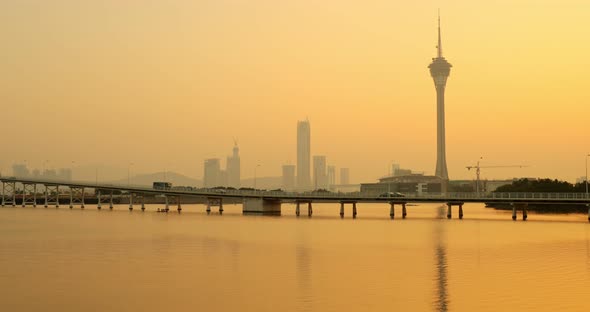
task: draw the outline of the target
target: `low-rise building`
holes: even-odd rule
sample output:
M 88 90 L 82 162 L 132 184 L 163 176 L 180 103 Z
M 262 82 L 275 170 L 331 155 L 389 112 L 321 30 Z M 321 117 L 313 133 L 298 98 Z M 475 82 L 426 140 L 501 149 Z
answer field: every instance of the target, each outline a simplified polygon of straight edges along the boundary
M 445 181 L 439 177 L 433 176 L 426 176 L 422 174 L 410 174 L 412 175 L 396 176 L 391 176 L 380 178 L 378 183 L 361 183 L 361 193 L 378 195 L 389 192 L 398 192 L 406 194 L 411 194 L 420 195 L 426 193 L 442 193 L 445 189 Z

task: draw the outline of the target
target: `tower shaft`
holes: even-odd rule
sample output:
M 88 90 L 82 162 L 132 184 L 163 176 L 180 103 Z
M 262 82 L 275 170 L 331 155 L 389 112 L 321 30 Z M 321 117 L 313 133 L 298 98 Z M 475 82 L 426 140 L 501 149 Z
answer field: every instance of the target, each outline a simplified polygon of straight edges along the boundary
M 438 26 L 438 34 L 437 57 L 433 59 L 432 63 L 429 65 L 430 73 L 433 79 L 435 85 L 437 97 L 437 158 L 435 175 L 445 180 L 449 180 L 448 175 L 446 159 L 446 148 L 445 125 L 445 92 L 447 79 L 450 74 L 450 70 L 452 66 L 443 56 L 442 51 L 442 44 L 440 24 L 440 17 L 439 15 Z

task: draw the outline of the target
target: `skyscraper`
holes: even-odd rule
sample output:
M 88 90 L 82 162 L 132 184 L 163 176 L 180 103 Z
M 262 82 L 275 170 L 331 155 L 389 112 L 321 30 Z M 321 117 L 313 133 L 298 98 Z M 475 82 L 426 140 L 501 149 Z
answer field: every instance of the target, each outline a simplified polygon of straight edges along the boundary
M 295 165 L 283 165 L 282 168 L 282 189 L 290 191 L 294 189 L 295 187 Z
M 440 23 L 440 16 L 439 14 L 438 23 L 438 34 L 437 57 L 432 59 L 433 61 L 429 66 L 430 72 L 435 84 L 437 96 L 437 158 L 435 175 L 445 180 L 448 180 L 448 174 L 446 160 L 445 127 L 444 97 L 446 84 L 452 65 L 443 57 L 442 50 L 441 32 Z
M 336 167 L 332 165 L 327 167 L 327 179 L 328 189 L 336 184 Z
M 326 162 L 326 156 L 313 156 L 313 169 L 314 189 L 327 189 L 328 185 L 327 173 Z
M 204 165 L 204 179 L 203 177 L 204 186 L 209 188 L 219 186 L 221 186 L 220 182 L 221 178 L 220 160 L 216 158 L 212 159 L 206 159 Z
M 236 142 L 233 148 L 233 152 L 232 156 L 227 156 L 227 169 L 226 167 L 227 175 L 227 186 L 238 188 L 240 187 L 240 181 L 241 177 L 240 168 L 240 163 L 239 148 Z
M 342 185 L 346 185 L 350 183 L 349 178 L 349 168 L 341 168 L 340 171 L 340 184 Z
M 297 127 L 297 188 L 301 190 L 306 190 L 310 189 L 311 185 L 310 170 L 310 124 L 308 120 L 304 121 L 299 121 Z

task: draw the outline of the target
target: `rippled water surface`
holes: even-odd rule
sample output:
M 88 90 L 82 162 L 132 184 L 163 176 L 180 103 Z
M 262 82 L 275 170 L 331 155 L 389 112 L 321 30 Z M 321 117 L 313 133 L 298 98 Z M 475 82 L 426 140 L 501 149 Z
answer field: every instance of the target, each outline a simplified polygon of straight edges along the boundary
M 155 213 L 156 206 L 151 206 L 143 213 L 137 209 L 130 213 L 124 206 L 99 211 L 89 205 L 85 210 L 62 208 L 0 208 L 0 311 L 395 311 L 586 311 L 590 309 L 590 225 L 585 214 L 542 215 L 529 212 L 529 221 L 512 221 L 508 211 L 498 211 L 475 204 L 466 204 L 464 220 L 446 220 L 446 208 L 436 205 L 409 206 L 407 220 L 398 219 L 401 213 L 398 207 L 395 220 L 389 220 L 389 206 L 374 204 L 359 205 L 357 219 L 353 220 L 348 206 L 344 220 L 338 216 L 339 205 L 315 205 L 313 218 L 294 216 L 294 205 L 284 205 L 281 217 L 242 216 L 240 206 L 225 206 L 224 214 L 206 214 L 203 205 L 183 206 L 183 213 Z

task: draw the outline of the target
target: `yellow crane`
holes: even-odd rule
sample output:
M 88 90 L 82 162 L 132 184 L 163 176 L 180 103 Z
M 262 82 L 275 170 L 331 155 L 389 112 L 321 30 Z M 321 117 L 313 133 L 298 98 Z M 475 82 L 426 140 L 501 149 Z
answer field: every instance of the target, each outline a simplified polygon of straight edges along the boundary
M 480 166 L 480 162 L 483 157 L 480 157 L 480 160 L 478 160 L 476 165 L 472 166 L 467 166 L 465 167 L 469 170 L 474 169 L 476 170 L 476 193 L 480 194 L 479 193 L 480 183 L 480 177 L 481 169 L 483 168 L 487 169 L 496 168 L 518 168 L 529 167 L 525 165 L 508 165 L 488 166 Z

